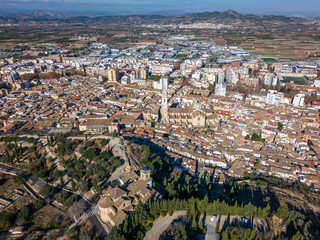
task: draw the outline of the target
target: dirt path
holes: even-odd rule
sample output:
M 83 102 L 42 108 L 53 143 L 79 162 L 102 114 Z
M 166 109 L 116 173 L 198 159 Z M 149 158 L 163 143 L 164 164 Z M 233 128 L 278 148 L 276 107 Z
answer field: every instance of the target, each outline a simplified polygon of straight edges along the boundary
M 147 232 L 145 237 L 144 240 L 158 240 L 163 231 L 165 231 L 170 225 L 172 221 L 182 216 L 186 215 L 187 211 L 175 211 L 172 216 L 169 216 L 168 214 L 164 217 L 160 216 L 159 218 L 154 221 L 153 226 L 150 231 Z

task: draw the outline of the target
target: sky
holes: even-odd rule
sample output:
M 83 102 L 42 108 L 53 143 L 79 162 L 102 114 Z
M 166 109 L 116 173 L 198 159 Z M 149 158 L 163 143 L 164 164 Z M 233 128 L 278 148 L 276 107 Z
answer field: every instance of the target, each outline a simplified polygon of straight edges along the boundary
M 47 10 L 59 12 L 78 13 L 97 13 L 109 15 L 149 14 L 175 15 L 187 13 L 210 11 L 225 11 L 230 8 L 243 14 L 269 15 L 271 14 L 293 16 L 312 16 L 320 17 L 320 0 L 115 0 L 28 0 L 0 0 L 0 12 L 19 12 L 33 10 Z

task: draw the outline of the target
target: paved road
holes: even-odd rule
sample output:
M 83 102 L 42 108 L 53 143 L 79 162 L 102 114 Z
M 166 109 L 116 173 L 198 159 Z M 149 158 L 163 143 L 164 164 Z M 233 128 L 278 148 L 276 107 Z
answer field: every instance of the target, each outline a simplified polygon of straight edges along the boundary
M 79 200 L 80 198 L 79 202 L 84 203 L 85 206 L 93 212 L 92 207 L 90 203 L 83 196 L 73 193 L 73 192 L 66 189 L 61 188 L 57 186 L 54 186 L 43 181 L 43 180 L 36 177 L 32 174 L 27 172 L 28 171 L 23 170 L 10 166 L 2 164 L 0 164 L 0 169 L 10 172 L 19 173 L 19 174 L 23 174 L 29 179 L 34 182 L 37 186 L 41 187 L 41 188 L 47 185 L 50 185 L 56 188 L 57 192 L 60 194 L 75 195 Z M 104 228 L 101 224 L 96 215 L 93 215 L 88 218 L 92 225 L 95 230 L 100 237 L 101 238 L 106 240 L 108 239 L 108 235 Z
M 216 232 L 216 225 L 218 221 L 218 219 L 217 219 L 213 222 L 211 222 L 211 216 L 206 216 L 205 223 L 206 229 L 207 227 L 207 232 L 205 238 L 205 240 L 217 240 L 219 239 L 219 235 Z
M 125 170 L 128 165 L 129 167 L 129 162 L 127 154 L 125 150 L 126 148 L 126 146 L 124 142 L 122 144 L 120 138 L 114 138 L 110 140 L 109 145 L 113 154 L 115 157 L 119 157 L 120 159 L 124 160 L 124 164 L 123 164 L 114 171 L 108 180 L 108 182 L 110 182 L 119 178 L 119 177 Z
M 175 211 L 172 216 L 169 216 L 168 214 L 164 217 L 160 216 L 159 218 L 155 220 L 151 229 L 147 232 L 145 237 L 144 240 L 158 240 L 163 231 L 164 231 L 169 227 L 173 220 L 177 219 L 181 216 L 187 215 L 185 214 L 188 212 L 184 211 Z

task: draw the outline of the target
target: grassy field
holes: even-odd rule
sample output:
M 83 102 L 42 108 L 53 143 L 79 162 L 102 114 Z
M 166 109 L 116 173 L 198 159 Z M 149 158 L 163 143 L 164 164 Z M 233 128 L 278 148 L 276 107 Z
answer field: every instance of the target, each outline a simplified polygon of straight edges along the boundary
M 304 78 L 300 77 L 283 77 L 284 81 L 284 82 L 288 82 L 292 81 L 295 83 L 293 84 L 300 85 L 307 85 L 307 83 Z
M 263 60 L 265 62 L 276 62 L 278 61 L 274 58 L 261 58 L 261 60 Z
M 179 54 L 175 56 L 178 58 L 185 58 L 189 56 L 186 54 Z

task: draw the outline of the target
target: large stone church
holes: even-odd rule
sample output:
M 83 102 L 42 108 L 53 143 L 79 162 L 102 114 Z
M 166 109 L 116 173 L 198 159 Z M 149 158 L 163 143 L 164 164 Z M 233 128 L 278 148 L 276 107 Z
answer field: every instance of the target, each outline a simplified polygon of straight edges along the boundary
M 216 116 L 212 111 L 208 111 L 204 109 L 197 108 L 198 104 L 196 104 L 192 107 L 178 108 L 169 108 L 168 111 L 168 122 L 174 124 L 186 124 L 187 126 L 198 127 L 196 128 L 213 127 L 219 122 Z
M 161 123 L 183 124 L 194 127 L 202 128 L 215 126 L 219 121 L 216 115 L 211 111 L 207 109 L 202 109 L 202 108 L 200 103 L 196 103 L 192 106 L 186 107 L 182 107 L 168 108 L 168 95 L 167 90 L 168 84 L 164 83 L 162 86 L 162 92 L 161 115 Z

